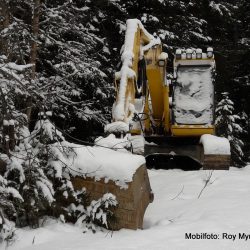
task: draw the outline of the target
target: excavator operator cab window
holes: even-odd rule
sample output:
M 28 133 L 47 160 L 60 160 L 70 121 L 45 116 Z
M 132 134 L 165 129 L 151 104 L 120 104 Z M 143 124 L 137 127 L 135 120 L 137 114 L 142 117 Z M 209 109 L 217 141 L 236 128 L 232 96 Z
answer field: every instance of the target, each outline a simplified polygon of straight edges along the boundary
M 173 91 L 173 116 L 174 120 L 177 124 L 192 125 L 209 125 L 213 124 L 214 116 L 213 112 L 214 98 L 214 90 L 213 81 L 212 66 L 208 65 L 192 65 L 188 66 L 179 66 L 177 69 L 177 76 L 175 85 Z

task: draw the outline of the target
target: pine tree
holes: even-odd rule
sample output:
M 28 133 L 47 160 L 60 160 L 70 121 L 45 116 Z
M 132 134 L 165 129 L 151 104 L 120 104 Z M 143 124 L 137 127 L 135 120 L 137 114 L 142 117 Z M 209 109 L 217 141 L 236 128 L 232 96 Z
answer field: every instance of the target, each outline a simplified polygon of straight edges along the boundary
M 231 147 L 231 155 L 233 164 L 237 166 L 244 166 L 245 164 L 244 159 L 244 155 L 243 150 L 244 144 L 240 137 L 244 132 L 243 128 L 241 127 L 242 119 L 242 118 L 235 114 L 234 105 L 233 101 L 231 101 L 229 97 L 229 93 L 225 92 L 223 94 L 222 92 L 222 97 L 221 101 L 217 104 L 216 113 L 216 119 L 215 123 L 217 128 L 217 134 L 228 139 L 230 143 Z
M 76 128 L 74 135 L 80 137 L 87 136 L 92 133 L 94 129 L 101 131 L 102 127 L 110 117 L 111 93 L 110 83 L 108 81 L 108 76 L 111 72 L 104 66 L 108 64 L 107 56 L 109 52 L 106 41 L 99 32 L 101 13 L 94 13 L 84 2 L 74 1 L 46 1 L 41 12 L 40 21 L 40 33 L 39 40 L 40 44 L 37 66 L 39 85 L 47 99 L 43 105 L 53 111 L 53 118 L 60 127 L 70 133 L 72 132 L 72 128 Z
M 3 241 L 8 242 L 12 240 L 13 240 L 14 234 L 14 223 L 9 220 L 15 220 L 17 217 L 16 213 L 18 213 L 14 204 L 20 204 L 23 200 L 20 194 L 15 188 L 11 187 L 8 186 L 8 180 L 2 176 L 0 174 L 0 245 Z

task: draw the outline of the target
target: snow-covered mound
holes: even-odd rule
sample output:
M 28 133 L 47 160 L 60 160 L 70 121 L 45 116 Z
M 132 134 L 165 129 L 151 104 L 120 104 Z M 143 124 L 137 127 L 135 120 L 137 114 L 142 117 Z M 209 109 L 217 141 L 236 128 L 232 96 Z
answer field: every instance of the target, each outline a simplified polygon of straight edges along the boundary
M 132 136 L 128 134 L 122 138 L 116 138 L 114 134 L 111 134 L 106 137 L 99 137 L 95 140 L 95 144 L 98 146 L 107 147 L 111 149 L 115 149 L 120 151 L 127 152 L 128 149 L 130 149 L 133 153 L 138 154 L 143 154 L 144 152 L 144 147 L 145 141 L 143 136 L 141 135 Z
M 200 143 L 203 144 L 204 152 L 204 154 L 209 155 L 213 154 L 220 155 L 230 155 L 230 144 L 228 139 L 207 134 L 201 136 Z
M 113 181 L 122 188 L 126 188 L 127 184 L 125 183 L 131 182 L 134 174 L 139 167 L 145 163 L 145 158 L 142 156 L 134 155 L 128 152 L 120 152 L 107 148 L 98 146 L 94 147 L 84 146 L 76 144 L 66 142 L 62 142 L 62 147 L 72 148 L 74 150 L 69 154 L 67 158 L 60 156 L 60 160 L 66 164 L 69 168 L 72 175 L 75 176 L 91 177 L 99 180 L 104 177 L 105 181 L 111 180 Z
M 127 150 L 125 148 L 129 147 L 128 134 L 123 138 L 116 138 L 114 134 L 109 134 L 108 136 L 104 137 L 101 136 L 95 139 L 95 145 L 112 149 L 116 149 L 117 150 L 126 152 Z
M 115 121 L 117 122 L 113 122 L 106 125 L 104 129 L 105 132 L 109 133 L 122 132 L 127 133 L 129 130 L 129 124 L 121 121 Z

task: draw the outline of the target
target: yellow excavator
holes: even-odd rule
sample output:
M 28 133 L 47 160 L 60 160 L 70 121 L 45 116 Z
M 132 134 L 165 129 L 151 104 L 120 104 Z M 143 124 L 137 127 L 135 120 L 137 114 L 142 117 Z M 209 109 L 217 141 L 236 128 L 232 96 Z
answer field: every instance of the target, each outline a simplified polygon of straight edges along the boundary
M 161 40 L 148 33 L 139 20 L 135 19 L 128 19 L 126 25 L 125 41 L 121 51 L 121 70 L 115 74 L 116 99 L 112 111 L 113 122 L 108 125 L 106 130 L 119 136 L 128 133 L 135 137 L 141 136 L 145 141 L 143 149 L 148 168 L 181 168 L 185 170 L 204 169 L 228 169 L 230 162 L 230 147 L 226 138 L 215 137 L 214 112 L 214 82 L 215 62 L 213 49 L 209 47 L 205 53 L 200 49 L 177 49 L 173 63 L 174 77 L 171 81 L 167 78 L 167 64 L 168 54 L 162 51 Z

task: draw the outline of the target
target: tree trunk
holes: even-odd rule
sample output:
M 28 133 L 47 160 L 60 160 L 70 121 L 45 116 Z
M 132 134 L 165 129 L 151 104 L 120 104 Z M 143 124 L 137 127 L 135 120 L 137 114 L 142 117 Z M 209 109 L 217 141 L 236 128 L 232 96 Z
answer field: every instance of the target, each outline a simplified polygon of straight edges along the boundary
M 10 151 L 9 142 L 10 142 L 9 139 L 9 124 L 7 120 L 4 120 L 3 125 L 3 152 L 9 156 L 9 152 L 10 154 L 9 149 Z
M 10 16 L 8 2 L 7 4 L 6 0 L 0 0 L 0 16 L 4 17 L 0 23 L 0 30 L 2 30 L 9 27 L 10 21 Z M 7 58 L 9 53 L 8 48 L 7 39 L 1 37 L 0 42 L 0 49 L 1 53 L 7 56 Z
M 32 79 L 34 79 L 35 78 L 36 68 L 37 53 L 38 47 L 37 42 L 39 30 L 39 24 L 40 6 L 40 0 L 33 0 L 33 11 L 32 24 L 32 28 L 33 40 L 31 46 L 31 63 L 33 64 L 32 71 Z
M 33 0 L 33 10 L 32 25 L 32 29 L 33 39 L 31 45 L 31 52 L 30 63 L 33 64 L 32 69 L 31 75 L 31 79 L 35 79 L 36 75 L 36 65 L 38 46 L 37 42 L 39 31 L 39 25 L 40 7 L 40 0 Z M 26 113 L 28 121 L 29 124 L 29 122 L 31 117 L 32 105 L 32 97 L 28 97 L 26 101 L 27 105 Z
M 9 146 L 10 150 L 14 150 L 15 148 L 16 141 L 15 140 L 15 127 L 13 119 L 9 124 Z
M 40 6 L 40 0 L 33 0 L 33 11 L 32 24 L 32 28 L 33 40 L 31 44 L 31 54 L 30 61 L 33 65 L 32 70 L 32 79 L 35 79 L 36 69 L 37 50 L 38 49 L 37 44 L 37 43 L 39 28 L 39 24 Z
M 31 118 L 32 106 L 32 96 L 28 96 L 26 100 L 26 111 L 28 126 Z

